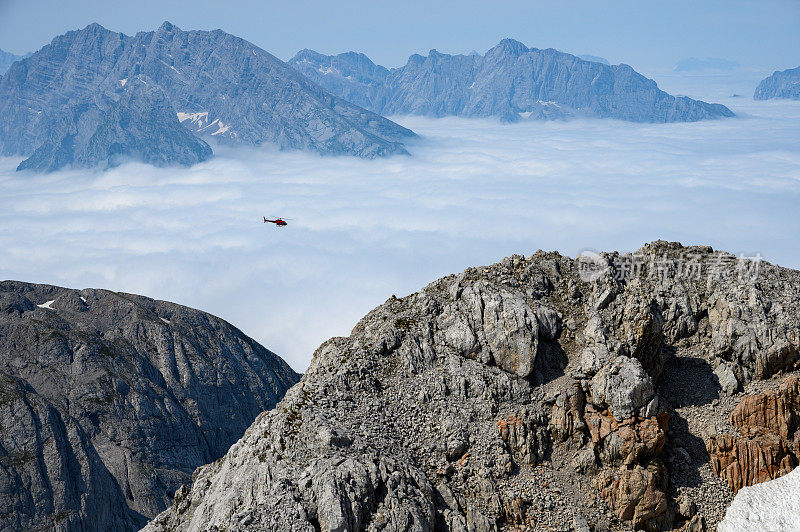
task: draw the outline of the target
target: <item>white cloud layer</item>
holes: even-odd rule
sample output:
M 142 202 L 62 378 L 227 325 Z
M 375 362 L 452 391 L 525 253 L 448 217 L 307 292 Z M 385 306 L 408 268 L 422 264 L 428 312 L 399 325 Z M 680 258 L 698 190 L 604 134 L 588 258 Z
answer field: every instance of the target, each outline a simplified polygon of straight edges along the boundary
M 706 244 L 737 253 L 761 253 L 768 261 L 800 268 L 800 102 L 754 102 L 748 97 L 723 100 L 742 118 L 689 124 L 645 125 L 600 120 L 502 125 L 492 121 L 404 118 L 398 120 L 424 137 L 409 148 L 414 156 L 368 161 L 268 150 L 218 150 L 214 160 L 188 169 L 158 169 L 133 163 L 107 172 L 67 171 L 46 175 L 13 172 L 18 159 L 0 159 L 0 277 L 75 287 L 102 287 L 174 301 L 222 316 L 285 358 L 296 370 L 304 371 L 316 346 L 332 335 L 346 335 L 360 317 L 390 296 L 410 293 L 439 277 L 470 266 L 491 263 L 513 253 L 530 254 L 538 249 L 554 249 L 573 256 L 585 248 L 632 250 L 656 238 Z M 261 223 L 261 215 L 293 218 L 286 229 Z

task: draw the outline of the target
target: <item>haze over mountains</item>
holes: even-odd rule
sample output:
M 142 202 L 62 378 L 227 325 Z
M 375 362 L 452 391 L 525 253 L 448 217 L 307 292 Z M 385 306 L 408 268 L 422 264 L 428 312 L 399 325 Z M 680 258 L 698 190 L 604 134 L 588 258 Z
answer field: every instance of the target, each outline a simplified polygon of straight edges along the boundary
M 331 95 L 270 54 L 244 40 L 218 30 L 184 32 L 166 21 L 158 30 L 129 37 L 94 24 L 55 38 L 53 42 L 28 58 L 13 65 L 0 82 L 0 153 L 28 156 L 19 169 L 53 170 L 68 165 L 87 167 L 106 162 L 112 165 L 130 158 L 154 164 L 192 164 L 209 158 L 212 152 L 204 139 L 248 145 L 273 144 L 281 148 L 305 149 L 322 153 L 374 157 L 406 152 L 401 142 L 414 134 L 392 122 Z
M 576 56 L 586 61 L 590 61 L 597 62 L 607 65 L 612 64 L 608 60 L 602 57 L 589 54 L 581 54 Z
M 374 64 L 366 55 L 350 52 L 329 57 L 310 50 L 302 50 L 289 61 L 299 71 L 334 94 L 385 116 L 415 114 L 430 116 L 497 117 L 504 121 L 516 121 L 523 118 L 546 119 L 580 116 L 620 119 L 637 122 L 678 122 L 730 117 L 734 115 L 726 106 L 670 95 L 658 89 L 657 84 L 626 65 L 608 65 L 595 61 L 589 61 L 552 49 L 529 48 L 515 40 L 505 39 L 484 54 L 450 55 L 431 50 L 428 56 L 412 55 L 405 66 L 390 70 Z
M 709 57 L 702 59 L 691 57 L 678 62 L 674 70 L 677 72 L 688 72 L 695 73 L 713 71 L 730 71 L 736 69 L 741 65 L 737 62 L 726 59 Z
M 20 56 L 6 52 L 0 49 L 0 77 L 8 70 L 12 63 L 27 56 Z

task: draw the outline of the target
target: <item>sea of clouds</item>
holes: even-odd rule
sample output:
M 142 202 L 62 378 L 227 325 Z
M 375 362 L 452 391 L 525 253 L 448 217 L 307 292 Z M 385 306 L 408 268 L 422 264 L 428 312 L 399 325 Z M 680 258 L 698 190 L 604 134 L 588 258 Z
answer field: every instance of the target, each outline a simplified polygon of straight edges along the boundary
M 686 124 L 651 125 L 599 120 L 502 124 L 488 120 L 396 118 L 421 136 L 408 146 L 412 155 L 372 161 L 261 149 L 217 149 L 215 159 L 188 169 L 160 169 L 132 163 L 109 171 L 66 171 L 43 175 L 14 172 L 18 159 L 0 159 L 0 277 L 80 288 L 95 287 L 142 294 L 199 308 L 223 317 L 303 371 L 317 346 L 332 335 L 347 335 L 360 317 L 393 294 L 403 296 L 446 274 L 497 261 L 513 253 L 529 255 L 538 249 L 557 250 L 572 257 L 586 249 L 631 251 L 655 239 L 707 244 L 738 254 L 759 254 L 773 263 L 800 269 L 800 102 L 753 102 L 751 84 L 745 97 L 733 97 L 722 80 L 712 99 L 730 106 L 739 118 Z M 701 97 L 697 79 L 666 79 L 669 89 Z M 292 218 L 286 229 L 262 223 L 263 215 Z

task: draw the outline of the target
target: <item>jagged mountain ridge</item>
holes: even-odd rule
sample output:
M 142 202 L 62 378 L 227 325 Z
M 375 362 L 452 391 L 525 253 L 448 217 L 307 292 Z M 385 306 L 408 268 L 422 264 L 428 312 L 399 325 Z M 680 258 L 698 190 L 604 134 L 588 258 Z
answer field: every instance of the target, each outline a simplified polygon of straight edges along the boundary
M 219 318 L 182 306 L 139 296 L 92 289 L 74 290 L 52 286 L 8 281 L 0 282 L 0 530 L 135 531 L 170 504 L 172 494 L 180 485 L 190 482 L 193 469 L 221 457 L 261 411 L 272 408 L 299 377 L 283 360 Z
M 107 30 L 97 23 L 55 38 L 50 45 L 12 66 L 0 81 L 0 153 L 30 157 L 37 149 L 42 152 L 24 163 L 22 168 L 53 170 L 69 164 L 87 166 L 129 158 L 155 164 L 190 164 L 207 159 L 212 151 L 201 138 L 248 145 L 271 144 L 290 149 L 305 149 L 322 153 L 375 157 L 405 152 L 402 142 L 414 133 L 388 120 L 329 94 L 269 53 L 244 40 L 221 31 L 183 31 L 166 21 L 157 31 L 139 33 L 132 37 Z M 179 116 L 194 135 L 185 135 L 179 127 Z M 159 116 L 143 114 L 151 106 Z
M 734 116 L 726 106 L 670 95 L 658 89 L 656 83 L 636 72 L 628 65 L 610 65 L 584 59 L 552 49 L 529 48 L 515 40 L 505 39 L 484 54 L 450 55 L 431 50 L 428 56 L 412 55 L 405 66 L 389 70 L 374 64 L 364 55 L 351 52 L 328 57 L 310 50 L 302 50 L 288 62 L 305 75 L 333 93 L 385 116 L 415 114 L 430 116 L 497 117 L 505 121 L 516 121 L 522 118 L 552 119 L 576 115 L 627 120 L 637 122 L 666 122 L 691 121 Z
M 586 262 L 540 251 L 531 257 L 512 256 L 499 263 L 445 277 L 402 299 L 393 297 L 363 318 L 347 338 L 332 338 L 318 349 L 306 374 L 273 411 L 262 414 L 223 458 L 196 471 L 193 486 L 180 489 L 172 506 L 148 525 L 146 531 L 243 530 L 430 530 L 481 531 L 528 529 L 628 530 L 633 526 L 650 530 L 704 530 L 720 521 L 733 495 L 726 482 L 714 475 L 706 448 L 706 434 L 734 430 L 724 424 L 742 388 L 770 385 L 770 376 L 797 370 L 800 362 L 800 273 L 763 263 L 755 276 L 751 264 L 707 247 L 654 242 L 635 254 L 601 254 Z
M 760 82 L 754 93 L 754 99 L 759 100 L 765 100 L 775 98 L 800 100 L 800 67 L 781 71 L 777 71 Z

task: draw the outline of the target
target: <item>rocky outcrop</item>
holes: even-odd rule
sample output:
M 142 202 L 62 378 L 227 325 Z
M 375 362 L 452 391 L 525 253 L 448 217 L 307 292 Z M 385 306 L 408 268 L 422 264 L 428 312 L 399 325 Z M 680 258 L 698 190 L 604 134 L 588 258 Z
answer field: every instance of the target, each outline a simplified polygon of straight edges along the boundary
M 546 429 L 547 421 L 543 413 L 536 413 L 532 416 L 526 413 L 522 416 L 514 414 L 498 420 L 497 424 L 499 435 L 508 448 L 517 463 L 524 464 L 537 464 L 543 460 L 550 444 Z
M 595 485 L 609 502 L 617 515 L 621 520 L 630 522 L 638 529 L 646 528 L 654 530 L 664 530 L 670 528 L 671 522 L 668 512 L 668 502 L 665 492 L 667 488 L 667 476 L 665 468 L 660 463 L 655 461 L 646 466 L 636 465 L 630 468 L 624 467 L 617 470 L 606 470 L 597 478 Z
M 800 454 L 800 433 L 797 429 L 800 421 L 800 378 L 793 377 L 786 380 L 779 392 L 753 395 L 744 398 L 730 414 L 731 424 L 739 431 L 740 436 L 727 434 L 711 436 L 706 443 L 715 473 L 726 480 L 735 493 L 743 487 L 775 479 L 788 473 L 797 467 Z
M 226 143 L 252 145 L 271 144 L 283 149 L 301 149 L 328 154 L 347 154 L 370 158 L 407 152 L 401 142 L 415 135 L 411 131 L 326 92 L 274 56 L 244 40 L 221 31 L 183 31 L 166 21 L 158 30 L 129 36 L 108 30 L 97 24 L 59 36 L 34 54 L 13 64 L 0 81 L 0 154 L 27 157 L 19 169 L 51 170 L 70 165 L 80 167 L 110 164 L 129 159 L 155 164 L 190 164 L 210 158 L 211 150 L 203 139 Z
M 776 71 L 770 76 L 761 81 L 754 92 L 754 99 L 759 100 L 765 100 L 774 98 L 791 99 L 796 100 L 800 99 L 800 66 L 782 71 Z
M 686 465 L 675 459 L 692 442 L 681 439 L 681 420 L 670 406 L 679 399 L 658 385 L 683 351 L 705 354 L 708 370 L 736 358 L 743 384 L 769 371 L 759 373 L 757 358 L 738 357 L 743 344 L 728 339 L 751 333 L 776 345 L 792 341 L 800 312 L 794 303 L 800 284 L 800 274 L 761 262 L 757 277 L 742 274 L 745 265 L 735 257 L 709 249 L 656 241 L 634 254 L 599 254 L 577 260 L 541 251 L 530 257 L 512 256 L 499 263 L 446 277 L 405 298 L 393 297 L 364 317 L 347 338 L 333 338 L 319 347 L 306 374 L 274 410 L 261 414 L 225 457 L 196 471 L 191 488 L 181 489 L 172 506 L 149 524 L 147 531 L 230 530 L 495 530 L 527 527 L 538 529 L 618 530 L 628 526 L 661 531 L 673 526 L 700 531 L 707 519 L 685 494 L 676 500 L 671 478 Z M 725 299 L 746 328 L 727 327 L 731 317 L 711 316 L 709 304 Z M 784 367 L 794 367 L 799 360 L 788 351 Z M 770 337 L 758 335 L 762 327 L 773 332 Z M 749 323 L 748 316 L 761 316 L 758 324 Z
M 529 48 L 513 39 L 505 39 L 484 54 L 451 55 L 432 50 L 426 57 L 414 53 L 403 67 L 390 70 L 375 64 L 364 55 L 351 52 L 328 57 L 310 50 L 303 50 L 288 62 L 294 68 L 335 95 L 385 116 L 409 114 L 432 116 L 495 117 L 505 121 L 540 119 L 562 119 L 574 116 L 606 117 L 639 122 L 679 122 L 734 116 L 727 107 L 670 95 L 659 89 L 654 81 L 646 78 L 627 65 L 607 65 L 595 58 L 585 59 L 551 49 Z
M 222 456 L 260 412 L 273 407 L 299 378 L 281 359 L 219 318 L 191 309 L 138 296 L 91 289 L 79 290 L 7 281 L 0 283 L 0 529 L 84 531 L 136 530 L 172 502 L 172 494 L 183 484 L 190 483 L 193 469 Z
M 623 356 L 619 356 L 601 369 L 593 378 L 590 387 L 593 403 L 602 409 L 608 409 L 613 417 L 617 420 L 624 420 L 639 415 L 644 417 L 646 408 L 653 399 L 655 394 L 652 380 L 637 359 Z

